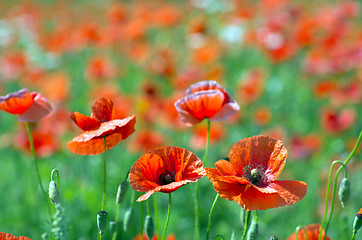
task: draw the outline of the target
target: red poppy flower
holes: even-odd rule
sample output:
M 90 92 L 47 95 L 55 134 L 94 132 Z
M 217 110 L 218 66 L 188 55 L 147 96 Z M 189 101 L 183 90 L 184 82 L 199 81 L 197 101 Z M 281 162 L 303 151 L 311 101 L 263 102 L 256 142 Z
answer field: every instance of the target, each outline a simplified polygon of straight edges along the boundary
M 212 121 L 218 121 L 223 120 L 231 116 L 237 112 L 240 108 L 238 104 L 231 97 L 222 86 L 215 81 L 202 81 L 192 85 L 188 88 L 186 92 L 187 96 L 183 98 L 176 101 L 175 106 L 181 120 L 187 124 L 185 125 L 191 126 L 200 122 L 204 119 L 208 118 Z
M 30 238 L 22 236 L 18 237 L 16 237 L 13 235 L 9 233 L 6 233 L 0 232 L 0 240 L 31 240 Z
M 53 109 L 47 100 L 41 93 L 33 92 L 30 93 L 28 89 L 22 89 L 17 92 L 11 93 L 5 96 L 0 96 L 0 110 L 2 110 L 12 114 L 19 114 L 18 120 L 26 122 L 34 122 L 39 120 L 50 113 Z
M 130 171 L 129 180 L 131 186 L 134 190 L 147 193 L 139 197 L 137 201 L 143 201 L 149 198 L 153 193 L 158 192 L 170 193 L 191 182 L 195 182 L 201 178 L 205 173 L 201 160 L 194 154 L 188 150 L 177 147 L 166 146 L 164 147 L 156 148 L 143 155 L 135 162 Z
M 219 193 L 221 197 L 231 201 L 234 200 L 246 210 L 264 210 L 270 208 L 280 207 L 286 205 L 291 205 L 299 201 L 305 196 L 307 189 L 306 183 L 298 181 L 280 181 L 276 180 L 286 163 L 287 151 L 282 142 L 271 137 L 259 135 L 250 138 L 246 138 L 239 141 L 233 146 L 229 154 L 230 162 L 225 160 L 220 160 L 215 163 L 217 169 L 205 168 L 207 176 L 212 183 L 215 190 Z
M 70 113 L 69 114 L 72 119 L 84 132 L 76 137 L 71 141 L 67 143 L 67 147 L 71 152 L 82 155 L 94 155 L 102 153 L 105 151 L 103 138 L 106 137 L 107 150 L 112 148 L 122 140 L 125 139 L 135 131 L 134 126 L 136 122 L 136 118 L 134 115 L 123 119 L 114 119 L 114 108 L 113 103 L 110 99 L 100 98 L 92 107 L 92 116 L 90 117 L 82 114 L 78 112 Z
M 176 238 L 174 234 L 169 235 L 166 239 L 169 240 L 176 240 Z M 150 240 L 149 239 L 145 233 L 143 233 L 142 238 L 142 239 L 146 240 Z M 142 235 L 138 234 L 133 240 L 140 240 L 140 236 Z M 154 237 L 153 235 L 152 240 L 158 240 L 158 238 L 156 234 L 154 234 Z
M 301 228 L 298 232 L 298 235 L 296 239 L 295 233 L 289 236 L 287 239 L 288 240 L 304 239 L 309 240 L 317 240 L 319 239 L 319 235 L 321 228 L 322 227 L 318 224 L 310 224 L 312 225 L 304 226 L 304 229 Z M 322 236 L 322 240 L 325 234 L 324 230 L 322 230 Z M 325 240 L 330 240 L 332 239 L 327 236 L 326 235 Z M 307 235 L 306 239 L 305 237 L 305 231 Z

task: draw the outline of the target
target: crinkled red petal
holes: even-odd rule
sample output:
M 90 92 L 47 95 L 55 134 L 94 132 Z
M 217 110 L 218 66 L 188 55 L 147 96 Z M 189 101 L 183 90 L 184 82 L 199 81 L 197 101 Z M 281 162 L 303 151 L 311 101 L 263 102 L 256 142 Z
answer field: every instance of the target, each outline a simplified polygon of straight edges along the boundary
M 262 166 L 267 177 L 269 181 L 275 180 L 279 175 L 284 167 L 286 163 L 287 151 L 282 142 L 281 141 L 268 136 L 259 135 L 248 138 L 243 139 L 237 142 L 232 148 L 229 154 L 230 161 L 233 165 L 236 172 L 242 174 L 245 166 L 253 166 Z
M 114 107 L 112 100 L 106 98 L 102 98 L 98 100 L 97 100 L 95 104 L 92 107 L 92 111 L 96 118 L 101 122 L 106 122 L 112 120 L 112 116 Z
M 224 95 L 225 96 L 224 100 L 224 104 L 228 103 L 231 99 L 230 95 L 227 92 L 220 84 L 215 81 L 207 80 L 205 81 L 201 81 L 196 83 L 192 85 L 186 90 L 186 94 L 190 94 L 195 93 L 200 91 L 211 90 L 217 90 L 221 91 Z
M 75 122 L 78 127 L 85 131 L 95 130 L 99 128 L 101 124 L 101 122 L 96 119 L 93 118 L 85 115 L 78 112 L 73 112 L 75 113 L 70 112 L 69 115 L 71 119 Z
M 298 236 L 296 239 L 296 234 L 294 233 L 287 238 L 287 240 L 307 239 L 310 240 L 318 240 L 320 231 L 321 231 L 321 226 L 318 224 L 313 224 L 305 226 L 301 229 L 298 231 Z M 326 240 L 330 240 L 332 239 L 327 236 L 325 236 L 325 233 L 323 229 L 321 235 L 322 239 L 325 237 Z M 305 237 L 305 232 L 307 233 L 307 237 Z

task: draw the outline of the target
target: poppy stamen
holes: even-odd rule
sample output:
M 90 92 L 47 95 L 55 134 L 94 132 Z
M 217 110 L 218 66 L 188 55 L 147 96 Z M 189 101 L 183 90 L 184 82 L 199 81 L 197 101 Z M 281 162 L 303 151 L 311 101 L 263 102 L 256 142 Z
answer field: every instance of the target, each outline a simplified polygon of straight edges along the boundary
M 259 185 L 264 182 L 265 182 L 266 178 L 264 171 L 264 167 L 261 165 L 256 166 L 252 166 L 248 165 L 249 166 L 244 167 L 243 172 L 244 173 L 243 176 L 248 179 L 254 185 Z
M 165 185 L 169 184 L 173 182 L 175 182 L 175 173 L 171 172 L 167 170 L 165 170 L 159 177 L 159 184 L 161 185 Z

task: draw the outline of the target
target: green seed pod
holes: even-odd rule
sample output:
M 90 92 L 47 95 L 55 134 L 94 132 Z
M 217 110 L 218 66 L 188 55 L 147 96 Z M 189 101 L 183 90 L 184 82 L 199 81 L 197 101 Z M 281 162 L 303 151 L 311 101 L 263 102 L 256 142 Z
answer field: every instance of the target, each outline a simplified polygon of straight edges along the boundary
M 341 200 L 342 207 L 344 207 L 349 199 L 350 195 L 350 184 L 348 179 L 347 178 L 343 178 L 340 185 L 339 192 L 338 191 L 340 202 Z
M 123 228 L 123 229 L 125 233 L 128 229 L 129 224 L 132 222 L 133 214 L 134 216 L 134 211 L 132 207 L 129 207 L 125 213 L 124 217 Z
M 128 181 L 124 180 L 125 181 L 122 181 L 118 188 L 116 198 L 116 204 L 120 204 L 124 199 L 127 193 L 128 188 L 129 184 Z
M 278 240 L 278 239 L 275 235 L 271 235 L 273 236 L 269 237 L 269 240 Z
M 361 227 L 362 225 L 362 208 L 361 208 L 355 217 L 353 225 L 353 231 L 357 232 Z
M 251 224 L 247 233 L 247 240 L 255 240 L 257 239 L 258 231 L 258 223 L 253 221 Z
M 108 213 L 106 211 L 102 210 L 97 213 L 97 225 L 102 235 L 104 231 L 106 229 L 107 223 L 107 217 Z
M 49 197 L 51 201 L 54 205 L 60 203 L 60 195 L 59 190 L 55 181 L 50 181 L 49 186 Z
M 152 239 L 154 232 L 154 226 L 152 217 L 149 215 L 147 215 L 145 220 L 144 229 L 145 227 L 145 232 L 148 238 L 151 239 Z
M 118 223 L 115 221 L 110 221 L 109 224 L 110 232 L 112 236 L 115 232 L 117 232 L 118 227 Z

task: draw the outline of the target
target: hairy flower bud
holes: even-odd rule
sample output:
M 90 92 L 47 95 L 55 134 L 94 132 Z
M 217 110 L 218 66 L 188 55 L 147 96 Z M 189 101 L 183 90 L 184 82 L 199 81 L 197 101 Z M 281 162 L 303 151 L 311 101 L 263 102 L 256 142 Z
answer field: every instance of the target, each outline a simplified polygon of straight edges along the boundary
M 355 217 L 353 225 L 353 231 L 356 232 L 361 228 L 362 224 L 362 208 L 361 208 Z
M 344 207 L 349 199 L 350 195 L 350 184 L 348 179 L 347 178 L 343 178 L 340 185 L 339 192 L 338 191 L 340 202 L 341 200 L 342 207 Z
M 110 221 L 109 223 L 109 227 L 111 235 L 112 235 L 116 232 L 117 232 L 118 227 L 118 223 L 115 221 Z
M 107 217 L 108 213 L 106 211 L 102 210 L 97 213 L 97 225 L 102 235 L 107 225 Z
M 247 235 L 247 240 L 255 240 L 257 239 L 258 231 L 258 223 L 254 221 L 253 220 L 249 228 Z
M 145 221 L 145 226 L 144 224 L 145 230 L 145 232 L 148 238 L 151 239 L 152 239 L 154 232 L 154 226 L 152 217 L 149 215 L 147 215 Z
M 134 213 L 134 211 L 132 207 L 130 207 L 130 209 L 129 207 L 125 213 L 124 217 L 123 228 L 123 229 L 125 233 L 128 229 L 129 224 L 131 221 L 133 217 Z
M 54 205 L 60 203 L 60 195 L 58 187 L 55 181 L 50 181 L 49 186 L 49 197 L 51 201 Z
M 118 188 L 116 198 L 116 204 L 120 204 L 124 199 L 127 193 L 128 187 L 129 186 L 128 181 L 124 180 L 125 181 L 122 181 Z

